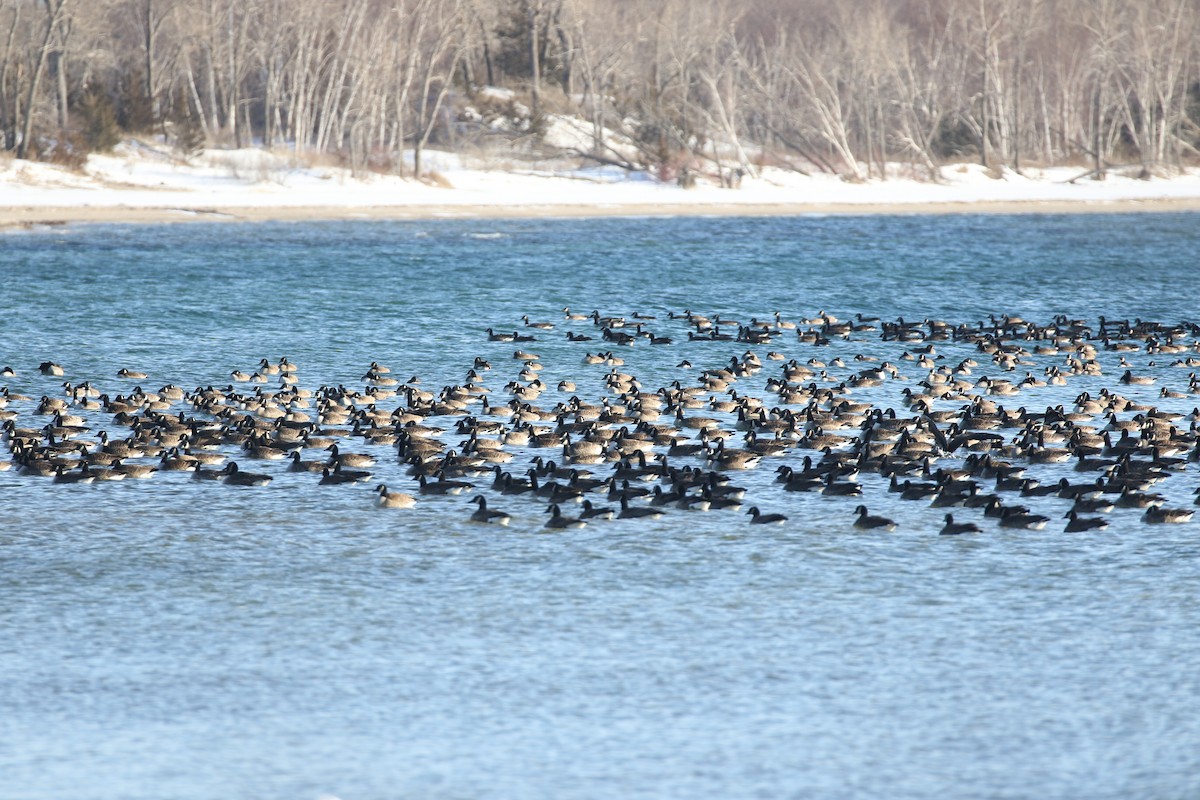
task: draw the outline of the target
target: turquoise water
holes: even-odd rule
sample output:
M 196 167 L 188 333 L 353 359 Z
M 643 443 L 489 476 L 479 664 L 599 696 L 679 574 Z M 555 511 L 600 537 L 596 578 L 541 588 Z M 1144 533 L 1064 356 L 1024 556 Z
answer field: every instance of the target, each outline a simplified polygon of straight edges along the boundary
M 1112 511 L 1107 533 L 1064 535 L 1058 498 L 1021 498 L 1053 519 L 1044 532 L 1002 530 L 967 508 L 953 511 L 985 526 L 979 537 L 937 537 L 944 510 L 894 500 L 878 477 L 864 475 L 865 503 L 900 523 L 894 534 L 861 534 L 852 527 L 854 500 L 780 492 L 772 480 L 774 463 L 796 463 L 799 453 L 734 476 L 750 503 L 791 517 L 785 526 L 750 526 L 745 512 L 668 512 L 661 520 L 597 522 L 582 530 L 546 534 L 541 502 L 488 495 L 515 518 L 508 529 L 470 523 L 466 497 L 422 498 L 411 512 L 374 509 L 371 484 L 329 488 L 270 463 L 271 486 L 247 491 L 162 472 L 150 480 L 71 486 L 0 471 L 0 798 L 149 798 L 772 798 L 1192 798 L 1200 791 L 1200 523 L 1147 527 L 1133 508 Z M 35 399 L 9 403 L 23 425 L 47 423 L 31 414 L 36 399 L 86 379 L 111 394 L 132 388 L 114 374 L 122 366 L 150 373 L 143 387 L 228 385 L 230 371 L 285 356 L 300 367 L 300 385 L 360 387 L 373 360 L 434 390 L 461 381 L 477 355 L 494 364 L 483 380 L 500 402 L 520 369 L 511 344 L 488 342 L 483 329 L 518 330 L 522 313 L 558 324 L 529 345 L 545 362 L 543 408 L 569 397 L 552 387 L 570 377 L 579 397 L 598 403 L 607 366 L 583 366 L 581 355 L 614 345 L 565 341 L 564 330 L 597 335 L 591 323 L 565 323 L 561 310 L 656 314 L 650 326 L 676 343 L 619 349 L 647 391 L 725 364 L 748 347 L 734 342 L 691 342 L 667 311 L 797 320 L 823 311 L 971 323 L 1004 312 L 1043 322 L 1055 316 L 1195 320 L 1200 217 L 1172 215 L 636 219 L 92 227 L 0 236 L 1 361 L 18 372 L 0 382 Z M 866 354 L 895 361 L 915 382 L 923 373 L 875 333 L 816 349 L 787 337 L 752 350 L 828 360 Z M 1158 376 L 1158 385 L 1119 387 L 1130 398 L 1189 413 L 1197 399 L 1158 399 L 1159 387 L 1185 389 L 1189 370 L 1170 367 L 1171 357 L 1125 353 L 1137 373 Z M 1107 375 L 1024 393 L 1013 405 L 1069 404 L 1079 391 L 1116 386 L 1118 353 L 1101 353 Z M 376 477 L 399 490 L 413 487 L 391 449 L 352 442 L 345 449 L 377 455 Z M 1191 507 L 1198 471 L 1195 464 L 1158 487 L 1172 506 Z M 896 384 L 853 394 L 880 405 L 897 403 Z M 736 386 L 760 397 L 774 364 Z M 1031 470 L 1045 480 L 1080 477 L 1065 464 Z M 951 364 L 974 353 L 969 344 L 937 344 Z M 62 379 L 36 373 L 45 359 L 63 364 Z M 80 411 L 95 429 L 109 427 L 111 415 Z M 515 447 L 514 472 L 539 452 Z M 1062 358 L 1038 357 L 1034 373 Z

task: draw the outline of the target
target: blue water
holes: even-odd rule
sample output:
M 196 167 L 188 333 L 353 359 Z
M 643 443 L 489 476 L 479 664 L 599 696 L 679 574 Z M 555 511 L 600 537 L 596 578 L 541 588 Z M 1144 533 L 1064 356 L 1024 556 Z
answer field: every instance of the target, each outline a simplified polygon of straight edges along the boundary
M 515 517 L 508 529 L 470 523 L 466 497 L 422 498 L 412 511 L 376 510 L 370 484 L 328 488 L 270 462 L 271 486 L 247 491 L 162 472 L 150 480 L 76 486 L 0 471 L 0 797 L 7 798 L 543 798 L 1194 798 L 1200 791 L 1200 523 L 1147 527 L 1134 509 L 1112 511 L 1107 533 L 1064 534 L 1058 498 L 1021 499 L 1053 519 L 1044 532 L 1002 530 L 969 508 L 953 511 L 985 526 L 978 537 L 937 537 L 944 510 L 893 500 L 878 477 L 863 476 L 866 503 L 900 523 L 894 534 L 861 534 L 851 527 L 855 501 L 777 491 L 773 465 L 797 462 L 800 452 L 734 477 L 750 503 L 791 517 L 785 526 L 750 526 L 743 512 L 669 512 L 661 520 L 600 522 L 579 531 L 545 533 L 542 503 L 488 494 Z M 570 377 L 580 398 L 599 403 L 606 366 L 583 366 L 582 354 L 615 346 L 565 341 L 564 330 L 596 335 L 591 323 L 565 323 L 561 310 L 651 314 L 676 344 L 619 349 L 646 392 L 721 365 L 748 348 L 735 342 L 690 342 L 668 311 L 798 320 L 821 311 L 972 323 L 1003 312 L 1042 322 L 1054 316 L 1195 320 L 1198 215 L 1137 215 L 548 220 L 104 227 L 33 231 L 0 236 L 0 360 L 19 374 L 0 381 L 35 400 L 10 402 L 20 425 L 44 425 L 34 401 L 85 379 L 110 394 L 130 390 L 117 368 L 148 371 L 143 387 L 228 385 L 230 371 L 288 356 L 305 386 L 359 387 L 372 360 L 433 390 L 463 380 L 476 355 L 492 360 L 484 381 L 498 402 L 520 369 L 511 344 L 489 343 L 483 329 L 519 330 L 523 313 L 559 326 L 525 346 L 542 355 L 545 409 L 570 396 L 553 386 Z M 1101 353 L 1106 375 L 1024 393 L 1011 404 L 1041 408 L 1108 385 L 1136 400 L 1187 413 L 1200 399 L 1158 399 L 1159 388 L 1185 389 L 1189 371 L 1143 353 L 1121 354 L 1158 385 L 1117 387 L 1118 353 Z M 827 360 L 872 355 L 898 363 L 914 385 L 924 372 L 898 358 L 904 347 L 867 333 L 819 350 L 788 337 L 753 350 Z M 376 476 L 397 490 L 413 486 L 389 449 L 350 440 L 345 449 L 377 455 Z M 1198 472 L 1195 464 L 1158 487 L 1172 506 L 1191 506 Z M 759 397 L 778 365 L 764 360 L 764 372 L 735 386 Z M 892 383 L 851 396 L 890 406 L 900 390 Z M 937 343 L 950 364 L 975 353 L 967 344 Z M 1032 469 L 1045 480 L 1080 477 L 1065 464 Z M 80 411 L 94 429 L 111 428 L 111 415 Z M 63 379 L 36 373 L 45 359 L 64 365 Z M 515 447 L 514 472 L 539 452 Z M 1036 357 L 1035 375 L 1062 357 Z M 974 376 L 998 374 L 984 358 Z

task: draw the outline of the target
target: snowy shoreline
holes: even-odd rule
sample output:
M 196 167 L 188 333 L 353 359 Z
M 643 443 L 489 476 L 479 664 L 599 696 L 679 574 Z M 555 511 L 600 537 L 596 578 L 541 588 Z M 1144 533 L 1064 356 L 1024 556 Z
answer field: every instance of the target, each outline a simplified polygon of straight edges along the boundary
M 1200 211 L 1200 169 L 1171 177 L 1143 180 L 1113 171 L 1104 181 L 1089 180 L 1077 166 L 1004 172 L 998 177 L 975 164 L 947 165 L 938 183 L 908 179 L 899 165 L 888 179 L 850 183 L 836 176 L 767 169 L 762 176 L 742 178 L 739 189 L 720 188 L 715 176 L 700 176 L 695 187 L 686 189 L 639 174 L 612 169 L 546 168 L 535 170 L 482 169 L 443 152 L 427 154 L 435 179 L 427 182 L 373 173 L 356 176 L 344 168 L 305 164 L 291 156 L 259 150 L 207 151 L 187 162 L 143 143 L 127 142 L 111 155 L 90 157 L 82 171 L 14 159 L 0 162 L 0 227 L 25 227 L 61 223 L 151 223 L 204 220 L 232 221 L 583 216 L 1018 213 Z

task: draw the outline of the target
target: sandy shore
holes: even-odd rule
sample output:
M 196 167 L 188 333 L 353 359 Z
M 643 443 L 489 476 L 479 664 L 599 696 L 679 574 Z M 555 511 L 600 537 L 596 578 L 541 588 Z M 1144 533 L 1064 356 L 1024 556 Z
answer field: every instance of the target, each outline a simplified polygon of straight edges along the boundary
M 0 228 L 25 228 L 74 224 L 153 224 L 202 221 L 235 222 L 350 220 L 487 219 L 556 217 L 569 218 L 628 216 L 791 216 L 812 215 L 1031 214 L 1174 212 L 1200 212 L 1200 198 L 1097 201 L 987 201 L 944 203 L 811 203 L 756 204 L 752 203 L 612 204 L 595 205 L 561 204 L 340 206 L 160 207 L 87 206 L 0 207 Z

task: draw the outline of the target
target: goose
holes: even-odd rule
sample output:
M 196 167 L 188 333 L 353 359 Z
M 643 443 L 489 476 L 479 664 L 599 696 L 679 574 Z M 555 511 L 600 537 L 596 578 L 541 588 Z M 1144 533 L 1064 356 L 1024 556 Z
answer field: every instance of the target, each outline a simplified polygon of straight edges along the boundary
M 1127 369 L 1119 380 L 1120 383 L 1128 385 L 1151 385 L 1157 382 L 1155 378 L 1148 376 L 1134 376 L 1131 371 Z
M 1004 509 L 1002 515 L 999 519 L 999 526 L 1009 528 L 1018 528 L 1032 530 L 1042 530 L 1050 519 L 1044 516 L 1020 511 L 1016 509 Z
M 865 505 L 859 505 L 856 509 L 857 518 L 854 523 L 854 527 L 861 529 L 877 529 L 882 528 L 888 531 L 893 531 L 896 527 L 896 523 L 892 520 L 885 517 L 873 515 L 869 515 Z
M 251 438 L 244 443 L 242 448 L 248 457 L 263 460 L 281 460 L 287 457 L 287 453 L 284 449 L 267 445 L 265 439 L 261 438 Z
M 230 461 L 228 465 L 217 474 L 224 474 L 223 483 L 236 486 L 265 486 L 272 481 L 272 476 L 264 474 L 240 471 L 236 462 Z
M 1114 503 L 1108 500 L 1101 498 L 1090 499 L 1083 497 L 1077 497 L 1075 500 L 1071 510 L 1080 513 L 1104 513 L 1111 512 L 1115 507 Z
M 40 364 L 38 368 L 43 375 L 62 377 L 65 373 L 63 367 L 56 363 L 51 361 L 45 361 Z
M 836 481 L 837 475 L 837 471 L 830 471 L 826 476 L 819 490 L 820 493 L 829 496 L 860 496 L 862 493 L 861 485 L 852 481 L 844 482 L 840 483 Z
M 547 509 L 551 515 L 548 521 L 544 525 L 545 528 L 556 529 L 581 528 L 585 527 L 587 523 L 584 519 L 568 517 L 562 515 L 559 505 L 555 503 L 551 503 Z
M 336 468 L 332 469 L 325 467 L 320 470 L 320 480 L 316 482 L 318 486 L 340 486 L 344 483 L 356 483 L 371 480 L 371 473 L 359 470 L 344 470 Z
M 1069 520 L 1064 528 L 1064 532 L 1082 532 L 1092 530 L 1105 530 L 1108 526 L 1108 521 L 1101 518 L 1090 518 L 1080 517 L 1074 509 L 1067 512 L 1063 517 Z
M 383 508 L 412 508 L 416 503 L 416 498 L 412 495 L 400 492 L 389 492 L 385 484 L 380 483 L 376 488 L 377 495 L 376 506 Z
M 500 510 L 488 509 L 486 498 L 482 495 L 478 495 L 470 501 L 478 504 L 478 508 L 471 516 L 471 520 L 478 522 L 506 526 L 511 522 L 511 515 Z
M 1164 508 L 1156 506 L 1149 506 L 1143 516 L 1143 521 L 1147 523 L 1158 524 L 1177 524 L 1189 522 L 1193 515 L 1193 511 L 1188 509 L 1176 509 Z
M 425 475 L 421 473 L 418 477 L 419 487 L 418 491 L 422 494 L 439 495 L 457 495 L 467 489 L 473 488 L 475 484 L 465 481 L 447 480 L 443 478 L 430 482 Z
M 10 366 L 4 366 L 0 371 L 0 377 L 15 377 L 16 373 L 14 369 Z
M 781 525 L 787 521 L 787 516 L 776 513 L 763 514 L 757 506 L 752 506 L 746 513 L 751 516 L 750 524 L 776 524 Z
M 144 380 L 149 378 L 147 373 L 123 368 L 117 371 L 117 376 L 121 378 L 133 380 Z
M 72 470 L 68 472 L 64 465 L 60 464 L 56 466 L 53 481 L 62 484 L 89 484 L 93 482 L 96 476 L 90 471 L 88 465 L 84 463 L 79 471 Z
M 375 458 L 369 455 L 353 453 L 344 453 L 340 452 L 338 445 L 335 443 L 327 447 L 326 451 L 331 453 L 329 462 L 335 465 L 358 468 L 374 466 L 376 462 Z
M 610 507 L 599 507 L 592 504 L 591 500 L 585 499 L 583 502 L 580 514 L 580 519 L 600 519 L 609 520 L 614 518 L 615 514 L 614 510 Z
M 96 481 L 120 481 L 126 479 L 127 473 L 110 468 L 94 468 L 89 466 L 88 471 L 94 476 Z
M 976 523 L 956 523 L 953 518 L 953 514 L 946 514 L 944 518 L 945 523 L 939 532 L 940 535 L 959 535 L 967 533 L 978 533 L 983 531 Z
M 663 512 L 657 507 L 637 507 L 629 505 L 629 498 L 624 494 L 620 494 L 620 501 L 621 510 L 617 515 L 617 519 L 657 519 L 663 516 Z
M 111 468 L 116 471 L 122 472 L 128 477 L 136 479 L 149 479 L 158 471 L 156 467 L 148 465 L 134 464 L 125 464 L 120 458 L 112 463 Z
M 224 470 L 205 469 L 197 467 L 192 473 L 192 479 L 200 481 L 206 480 L 211 481 L 221 481 L 227 476 Z
M 523 315 L 521 319 L 527 327 L 544 330 L 550 330 L 554 328 L 554 324 L 549 322 L 531 322 L 528 315 Z
M 194 471 L 197 467 L 197 462 L 193 457 L 180 453 L 177 448 L 172 450 L 163 452 L 160 458 L 159 469 L 163 471 Z

